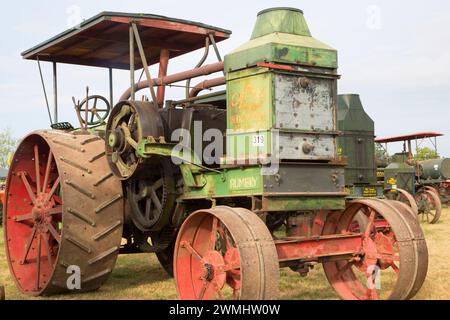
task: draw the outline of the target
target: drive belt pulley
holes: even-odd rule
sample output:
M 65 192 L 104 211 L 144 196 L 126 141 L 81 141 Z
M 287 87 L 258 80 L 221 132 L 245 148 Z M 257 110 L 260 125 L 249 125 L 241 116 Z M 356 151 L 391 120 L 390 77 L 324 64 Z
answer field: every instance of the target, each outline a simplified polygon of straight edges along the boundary
M 137 145 L 142 139 L 151 137 L 156 140 L 158 140 L 164 137 L 164 128 L 163 121 L 158 112 L 158 110 L 151 102 L 129 101 L 120 101 L 113 109 L 107 125 L 106 142 L 106 149 L 107 159 L 111 169 L 115 176 L 122 180 L 126 180 L 136 176 L 139 172 L 139 179 L 146 175 L 146 170 L 143 170 L 151 161 L 140 156 L 137 151 Z

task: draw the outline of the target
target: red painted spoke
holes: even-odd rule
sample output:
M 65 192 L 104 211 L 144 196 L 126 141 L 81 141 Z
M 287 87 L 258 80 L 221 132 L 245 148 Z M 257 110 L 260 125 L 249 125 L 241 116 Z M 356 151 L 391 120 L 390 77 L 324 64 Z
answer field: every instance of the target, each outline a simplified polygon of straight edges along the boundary
M 183 247 L 187 250 L 194 256 L 199 260 L 201 261 L 203 259 L 201 255 L 193 248 L 189 242 L 185 241 L 182 244 Z
M 217 229 L 218 221 L 217 217 L 213 216 L 210 238 L 208 248 L 214 251 L 217 238 Z
M 55 192 L 60 182 L 60 177 L 58 177 L 54 183 L 51 190 L 48 194 L 47 199 L 47 201 L 50 201 L 51 198 Z
M 52 235 L 55 240 L 59 243 L 61 242 L 61 238 L 59 234 L 52 224 L 50 223 L 45 224 L 47 225 L 48 229 Z
M 204 295 L 210 283 L 210 282 L 206 281 L 208 280 L 203 280 L 202 286 L 197 299 L 199 300 L 203 300 Z
M 390 254 L 377 254 L 375 255 L 377 259 L 384 260 L 396 261 L 398 262 L 400 261 L 400 257 L 396 255 Z
M 369 236 L 374 224 L 375 216 L 376 212 L 374 210 L 370 209 L 370 214 L 366 229 L 364 233 L 364 237 L 368 237 Z
M 41 255 L 41 236 L 39 233 L 37 237 L 38 242 L 37 255 L 36 261 L 37 265 L 36 274 L 36 290 L 39 290 L 40 279 Z
M 239 270 L 240 268 L 240 263 L 238 262 L 234 262 L 236 263 L 230 263 L 225 265 L 223 269 L 224 272 L 235 270 Z
M 23 183 L 32 202 L 35 203 L 36 201 L 34 192 L 33 192 L 24 172 L 20 172 L 19 174 L 21 177 Z
M 42 236 L 44 240 L 44 245 L 47 256 L 47 258 L 50 268 L 52 267 L 51 252 L 50 254 L 49 244 L 45 234 L 42 234 Z
M 62 205 L 62 201 L 59 196 L 55 195 L 54 194 L 53 198 L 55 202 L 61 205 Z
M 53 215 L 57 214 L 62 213 L 62 206 L 60 205 L 58 206 L 57 206 L 48 210 L 46 213 L 49 215 Z
M 27 220 L 33 219 L 33 213 L 28 213 L 30 214 L 27 214 L 16 216 L 13 218 L 14 221 L 19 222 L 26 220 Z
M 400 270 L 397 265 L 393 262 L 391 264 L 392 269 L 398 274 L 400 271 Z
M 39 153 L 38 146 L 36 145 L 34 145 L 34 158 L 35 166 L 36 184 L 36 190 L 37 194 L 40 194 L 41 190 L 40 189 L 41 185 L 40 184 L 40 173 L 39 166 L 40 168 L 39 159 Z
M 51 163 L 52 163 L 53 155 L 50 149 L 49 151 L 46 168 L 43 185 L 42 190 L 44 192 L 46 192 L 47 188 L 50 171 Z
M 30 238 L 28 239 L 23 256 L 20 262 L 22 264 L 24 264 L 25 263 L 29 252 L 33 241 L 37 230 L 37 228 L 35 225 L 32 230 L 32 233 Z

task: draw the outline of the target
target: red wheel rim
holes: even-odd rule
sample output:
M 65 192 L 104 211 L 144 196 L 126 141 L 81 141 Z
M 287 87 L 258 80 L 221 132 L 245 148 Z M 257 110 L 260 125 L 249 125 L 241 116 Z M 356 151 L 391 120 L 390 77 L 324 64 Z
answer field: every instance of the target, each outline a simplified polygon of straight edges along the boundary
M 175 276 L 177 280 L 177 290 L 181 299 L 193 300 L 196 299 L 201 300 L 222 299 L 229 298 L 238 299 L 240 296 L 241 285 L 240 260 L 239 251 L 234 242 L 232 235 L 226 227 L 216 216 L 208 214 L 196 214 L 185 223 L 181 229 L 178 238 L 175 252 L 174 267 Z
M 47 285 L 52 276 L 61 238 L 62 214 L 62 200 L 58 194 L 60 180 L 58 169 L 48 144 L 41 138 L 28 140 L 16 153 L 11 166 L 8 181 L 6 200 L 6 214 L 5 235 L 7 255 L 10 269 L 18 286 L 24 293 L 38 295 Z

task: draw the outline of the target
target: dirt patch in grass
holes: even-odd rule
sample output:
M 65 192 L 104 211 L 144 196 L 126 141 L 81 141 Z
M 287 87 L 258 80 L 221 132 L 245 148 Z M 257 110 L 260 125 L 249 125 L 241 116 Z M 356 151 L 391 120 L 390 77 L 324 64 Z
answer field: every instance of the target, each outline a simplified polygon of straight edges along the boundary
M 0 227 L 0 284 L 5 286 L 7 299 L 177 299 L 176 289 L 173 281 L 160 266 L 154 254 L 144 254 L 124 255 L 119 257 L 116 267 L 108 281 L 100 290 L 89 293 L 38 298 L 32 298 L 20 293 L 10 275 L 5 255 L 3 229 Z M 450 209 L 444 209 L 440 221 L 434 225 L 422 224 L 427 241 L 429 253 L 429 266 L 427 278 L 422 288 L 414 299 L 441 299 L 450 300 L 450 245 L 449 241 L 450 233 Z M 280 299 L 337 299 L 337 296 L 329 284 L 319 264 L 305 277 L 301 277 L 296 273 L 288 269 L 281 269 L 280 290 Z

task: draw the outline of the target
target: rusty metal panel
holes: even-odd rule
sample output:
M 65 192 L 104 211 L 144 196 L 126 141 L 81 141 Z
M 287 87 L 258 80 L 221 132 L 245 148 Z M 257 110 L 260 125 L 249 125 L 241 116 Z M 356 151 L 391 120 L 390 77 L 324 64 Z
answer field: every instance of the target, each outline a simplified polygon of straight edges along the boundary
M 333 90 L 334 80 L 328 79 L 320 79 L 308 78 L 283 74 L 275 74 L 275 115 L 276 117 L 275 126 L 280 129 L 315 130 L 321 130 L 328 131 L 334 129 Z
M 329 193 L 344 192 L 344 166 L 334 166 L 318 164 L 281 164 L 277 174 L 276 175 L 264 176 L 264 193 L 307 193 Z
M 272 124 L 272 78 L 265 68 L 255 68 L 236 72 L 227 75 L 227 107 L 228 105 L 227 114 L 228 129 L 239 132 L 244 131 L 251 131 L 269 129 Z
M 333 135 L 314 135 L 306 133 L 292 133 L 280 132 L 278 139 L 273 139 L 275 144 L 274 149 L 279 151 L 279 158 L 281 159 L 294 160 L 296 159 L 301 160 L 330 160 L 335 158 L 335 140 Z

